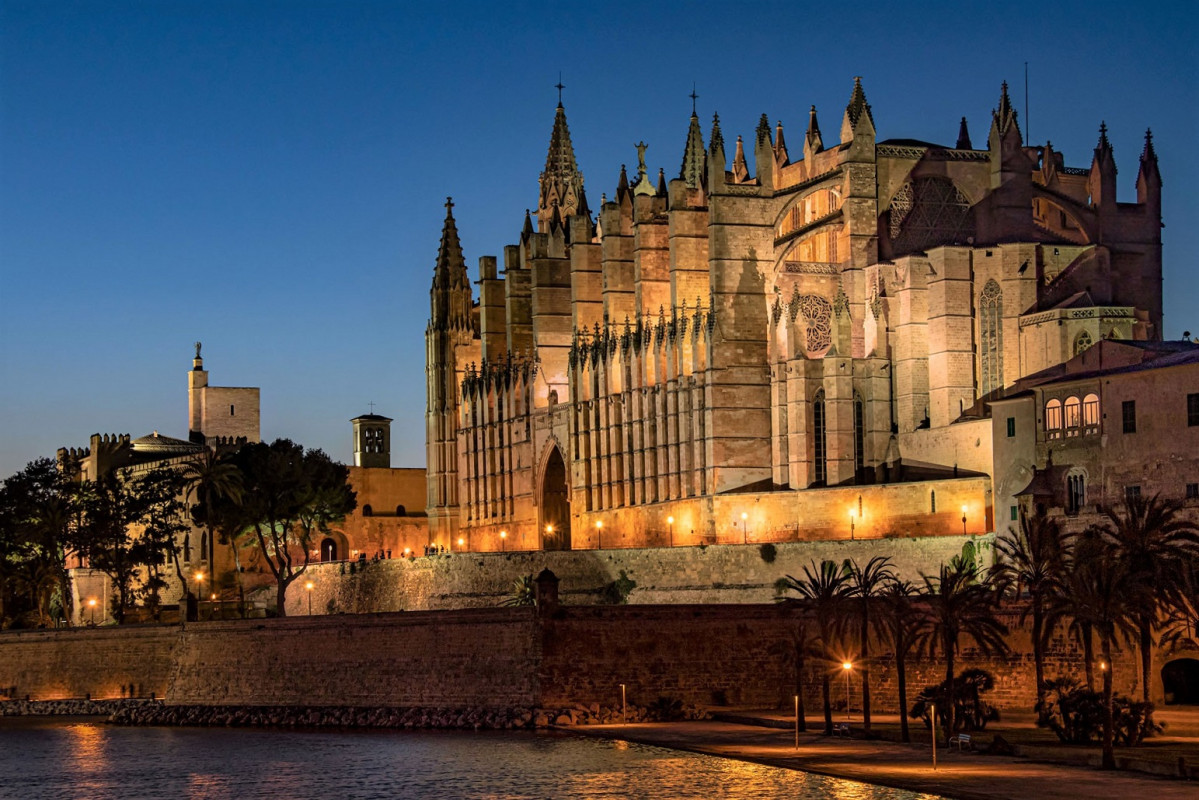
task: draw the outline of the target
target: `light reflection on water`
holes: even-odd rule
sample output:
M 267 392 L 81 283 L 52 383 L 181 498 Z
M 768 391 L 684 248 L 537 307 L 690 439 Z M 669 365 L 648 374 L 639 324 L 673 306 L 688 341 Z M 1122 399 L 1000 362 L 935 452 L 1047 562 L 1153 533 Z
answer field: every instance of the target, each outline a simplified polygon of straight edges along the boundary
M 815 800 L 916 800 L 924 795 L 754 764 L 633 744 L 550 733 L 344 732 L 176 728 L 123 728 L 89 721 L 9 720 L 0 723 L 0 798 L 16 800 L 146 800 L 161 798 L 192 800 L 260 800 L 265 798 L 370 800 L 388 798 L 504 800 L 658 798 L 808 798 Z

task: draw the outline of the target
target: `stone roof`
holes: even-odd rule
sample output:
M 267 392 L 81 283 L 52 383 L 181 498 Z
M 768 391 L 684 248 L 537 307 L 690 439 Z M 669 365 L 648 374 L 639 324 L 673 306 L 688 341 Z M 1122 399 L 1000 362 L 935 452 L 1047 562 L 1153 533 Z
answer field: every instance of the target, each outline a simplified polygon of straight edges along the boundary
M 205 449 L 204 445 L 184 440 L 163 436 L 156 431 L 150 434 L 131 441 L 131 448 L 137 456 L 152 456 L 162 458 L 198 452 Z

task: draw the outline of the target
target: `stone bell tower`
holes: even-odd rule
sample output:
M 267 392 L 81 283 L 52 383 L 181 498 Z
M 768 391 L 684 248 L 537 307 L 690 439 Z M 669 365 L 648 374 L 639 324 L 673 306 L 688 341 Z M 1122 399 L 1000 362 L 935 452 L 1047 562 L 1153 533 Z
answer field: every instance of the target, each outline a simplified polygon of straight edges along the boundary
M 372 413 L 352 419 L 354 437 L 354 467 L 391 468 L 390 449 L 390 425 L 392 419 Z

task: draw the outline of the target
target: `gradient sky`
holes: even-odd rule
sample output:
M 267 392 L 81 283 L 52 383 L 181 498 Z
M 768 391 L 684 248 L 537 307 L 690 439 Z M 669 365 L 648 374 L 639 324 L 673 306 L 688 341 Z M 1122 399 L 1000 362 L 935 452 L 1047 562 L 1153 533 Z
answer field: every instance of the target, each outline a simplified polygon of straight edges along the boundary
M 801 144 L 809 105 L 816 103 L 826 141 L 835 138 L 855 74 L 861 76 L 881 138 L 912 138 L 952 144 L 965 114 L 976 146 L 984 143 L 1002 80 L 1009 80 L 1028 142 L 1051 140 L 1070 166 L 1089 167 L 1100 121 L 1107 120 L 1118 166 L 1120 199 L 1132 201 L 1144 130 L 1153 127 L 1163 180 L 1166 336 L 1199 330 L 1199 190 L 1199 13 L 1190 2 L 974 3 L 628 3 L 170 2 L 0 2 L 0 478 L 61 446 L 83 446 L 92 432 L 187 435 L 186 384 L 194 340 L 201 340 L 212 384 L 261 386 L 263 438 L 287 436 L 349 462 L 352 456 L 350 419 L 369 408 L 393 418 L 393 466 L 424 465 L 424 331 L 445 199 L 450 194 L 472 278 L 478 258 L 517 241 L 525 207 L 535 207 L 562 70 L 566 111 L 591 206 L 612 195 L 622 163 L 636 164 L 635 142 L 645 139 L 650 168 L 678 175 L 695 83 L 705 132 L 717 110 L 730 151 L 738 133 L 751 138 L 761 112 L 783 122 L 793 151 Z M 1024 119 L 1024 62 L 1031 68 L 1030 120 Z

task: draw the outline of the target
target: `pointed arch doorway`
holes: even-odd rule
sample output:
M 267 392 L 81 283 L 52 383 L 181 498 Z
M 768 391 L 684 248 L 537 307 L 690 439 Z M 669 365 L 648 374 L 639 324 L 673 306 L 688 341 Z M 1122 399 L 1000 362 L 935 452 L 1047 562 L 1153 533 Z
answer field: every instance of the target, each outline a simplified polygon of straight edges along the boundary
M 540 528 L 544 550 L 571 550 L 570 506 L 565 462 L 559 449 L 555 444 L 548 454 L 542 474 L 540 490 L 540 507 L 541 511 Z

